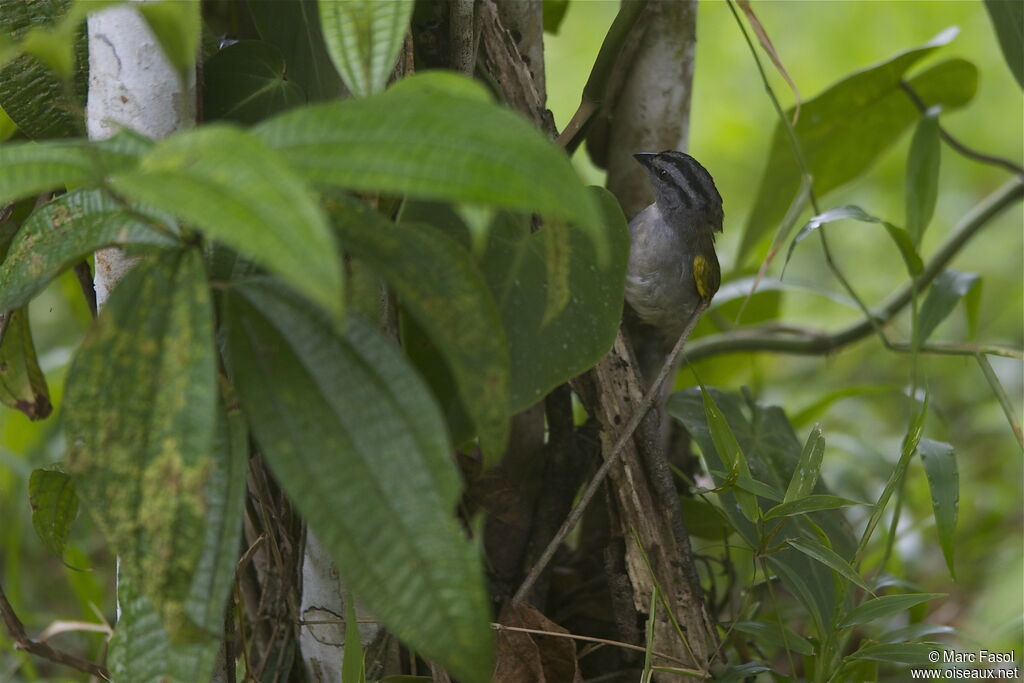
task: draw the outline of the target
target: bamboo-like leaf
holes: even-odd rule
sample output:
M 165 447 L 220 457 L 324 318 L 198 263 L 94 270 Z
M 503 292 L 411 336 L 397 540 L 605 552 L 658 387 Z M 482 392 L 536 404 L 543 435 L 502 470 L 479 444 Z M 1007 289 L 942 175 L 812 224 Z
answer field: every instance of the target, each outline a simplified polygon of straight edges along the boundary
M 77 516 L 79 503 L 73 482 L 68 474 L 54 469 L 37 469 L 31 473 L 29 481 L 29 501 L 32 511 L 32 523 L 36 532 L 47 548 L 56 556 L 62 559 L 71 527 Z
M 361 202 L 339 200 L 331 203 L 331 218 L 346 251 L 370 265 L 395 289 L 405 307 L 428 333 L 453 375 L 462 401 L 478 432 L 484 452 L 492 463 L 504 451 L 509 429 L 509 357 L 501 320 L 486 283 L 468 253 L 446 235 L 427 225 L 392 224 Z
M 951 576 L 955 579 L 954 558 L 954 538 L 958 514 L 959 496 L 959 480 L 955 453 L 952 445 L 923 438 L 918 442 L 918 449 L 923 461 L 930 489 L 935 520 L 940 543 Z
M 159 217 L 128 209 L 101 190 L 79 189 L 60 196 L 38 209 L 24 222 L 11 244 L 6 258 L 0 265 L 0 311 L 24 305 L 60 273 L 97 249 L 114 245 L 142 245 L 153 248 L 178 246 L 179 242 L 168 225 L 161 225 Z
M 857 501 L 833 495 L 816 494 L 794 499 L 783 503 L 772 508 L 765 512 L 764 516 L 765 520 L 781 517 L 800 515 L 813 512 L 863 504 Z
M 810 656 L 814 654 L 814 647 L 809 641 L 782 624 L 775 622 L 763 621 L 742 621 L 731 625 L 735 630 L 756 637 L 765 642 L 802 655 Z
M 335 66 L 349 90 L 358 97 L 374 94 L 383 90 L 393 69 L 404 39 L 414 5 L 413 0 L 391 0 L 384 2 L 373 0 L 318 0 L 320 21 L 328 52 Z
M 711 396 L 705 389 L 701 387 L 706 418 L 715 449 L 720 459 L 729 466 L 738 466 L 739 476 L 752 479 L 744 453 L 724 416 Z M 759 518 L 760 512 L 756 497 L 749 492 L 738 488 L 735 492 L 736 499 L 745 517 L 752 522 Z
M 827 224 L 838 220 L 851 219 L 861 222 L 879 224 L 883 226 L 899 250 L 910 275 L 914 276 L 920 273 L 923 268 L 923 264 L 910 236 L 907 231 L 892 224 L 868 214 L 858 207 L 854 206 L 844 206 L 825 211 L 821 214 L 810 219 L 794 238 L 790 245 L 784 266 L 788 263 L 797 244 L 813 232 Z
M 916 451 L 922 435 L 925 420 L 927 416 L 929 400 L 926 393 L 924 402 L 908 429 L 902 442 L 900 457 L 882 493 L 873 508 L 863 532 L 854 557 L 854 565 L 862 557 L 867 547 L 868 542 L 883 514 L 886 506 L 893 493 L 904 477 L 911 458 Z
M 845 657 L 843 661 L 869 660 L 910 665 L 925 665 L 931 663 L 929 656 L 940 647 L 933 643 L 892 643 L 866 646 Z
M 941 153 L 939 141 L 938 109 L 930 111 L 920 119 L 915 130 L 908 156 L 905 186 L 906 226 L 915 247 L 919 246 L 924 233 L 933 216 L 938 192 L 938 182 Z
M 0 402 L 23 413 L 32 421 L 49 417 L 52 409 L 47 382 L 39 364 L 29 322 L 29 308 L 25 306 L 5 313 L 0 308 Z
M 212 456 L 217 426 L 217 396 L 212 307 L 201 257 L 197 250 L 163 253 L 136 265 L 118 285 L 77 354 L 68 375 L 64 405 L 69 444 L 68 467 L 80 496 L 121 561 L 121 568 L 154 605 L 172 641 L 199 637 L 209 626 L 196 622 L 188 606 L 193 579 L 200 565 L 207 532 L 208 490 L 216 466 Z
M 841 626 L 845 628 L 868 623 L 904 612 L 917 605 L 938 598 L 945 597 L 945 594 L 927 593 L 912 593 L 888 595 L 867 600 L 851 610 L 842 621 Z
M 483 577 L 474 546 L 467 541 L 453 514 L 459 495 L 459 483 L 442 417 L 428 390 L 394 345 L 355 316 L 349 316 L 346 333 L 301 300 L 268 283 L 253 282 L 228 290 L 227 303 L 229 365 L 257 440 L 280 483 L 337 564 L 349 587 L 398 637 L 424 655 L 438 660 L 448 671 L 466 681 L 489 681 L 492 645 Z
M 803 538 L 793 538 L 786 541 L 791 547 L 832 569 L 842 576 L 866 591 L 871 592 L 870 588 L 853 567 L 844 559 L 830 548 L 818 542 Z
M 798 499 L 807 497 L 811 494 L 818 479 L 825 446 L 825 440 L 821 432 L 820 424 L 816 424 L 812 429 L 805 444 L 784 497 L 784 503 L 790 503 Z
M 292 286 L 333 314 L 340 315 L 343 301 L 341 269 L 334 240 L 324 215 L 305 184 L 269 149 L 258 139 L 230 126 L 217 123 L 175 135 L 160 143 L 142 159 L 137 170 L 110 178 L 111 185 L 124 195 L 182 218 L 282 277 Z
M 980 276 L 974 273 L 964 273 L 951 270 L 945 270 L 933 282 L 919 312 L 919 334 L 920 342 L 924 343 L 929 338 L 936 328 L 953 310 L 958 302 L 970 293 L 973 288 L 980 282 Z
M 962 106 L 971 100 L 977 87 L 977 69 L 970 63 L 957 58 L 942 62 L 911 78 L 904 75 L 916 63 L 956 36 L 956 29 L 946 29 L 927 44 L 906 51 L 882 63 L 855 73 L 839 81 L 818 96 L 802 103 L 800 115 L 794 131 L 813 179 L 815 193 L 822 196 L 865 172 L 919 116 L 918 110 L 899 86 L 905 79 L 928 106 L 941 106 L 945 112 Z M 744 261 L 761 241 L 782 219 L 800 187 L 802 172 L 794 157 L 788 136 L 781 122 L 776 127 L 762 180 L 741 241 L 739 261 Z M 786 118 L 793 119 L 790 110 Z
M 327 103 L 288 112 L 261 124 L 253 131 L 312 182 L 354 190 L 488 205 L 564 219 L 587 231 L 595 244 L 599 265 L 608 264 L 609 249 L 598 204 L 579 179 L 563 152 L 514 112 L 453 90 L 451 81 L 465 80 L 448 74 L 427 73 L 404 79 L 386 92 L 362 99 Z

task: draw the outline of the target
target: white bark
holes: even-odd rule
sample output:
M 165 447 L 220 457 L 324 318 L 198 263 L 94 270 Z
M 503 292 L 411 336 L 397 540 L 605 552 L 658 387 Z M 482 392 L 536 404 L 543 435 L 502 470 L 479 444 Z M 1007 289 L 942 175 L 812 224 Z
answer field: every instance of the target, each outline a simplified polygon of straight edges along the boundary
M 308 676 L 311 681 L 328 682 L 340 681 L 345 639 L 345 626 L 346 608 L 344 595 L 345 589 L 337 570 L 327 553 L 308 527 L 302 569 L 302 591 L 300 609 L 300 618 L 305 624 L 300 631 L 300 645 Z M 360 645 L 365 649 L 381 635 L 382 630 L 379 624 L 370 622 L 359 623 Z M 368 614 L 356 604 L 357 617 L 368 618 Z
M 192 126 L 195 116 L 194 76 L 188 84 L 183 84 L 141 15 L 131 6 L 118 6 L 95 13 L 88 18 L 89 63 L 90 73 L 86 117 L 87 132 L 90 139 L 106 139 L 126 126 L 153 139 L 160 139 L 179 129 Z M 134 262 L 117 249 L 105 249 L 95 254 L 94 284 L 98 307 L 104 304 L 113 288 Z

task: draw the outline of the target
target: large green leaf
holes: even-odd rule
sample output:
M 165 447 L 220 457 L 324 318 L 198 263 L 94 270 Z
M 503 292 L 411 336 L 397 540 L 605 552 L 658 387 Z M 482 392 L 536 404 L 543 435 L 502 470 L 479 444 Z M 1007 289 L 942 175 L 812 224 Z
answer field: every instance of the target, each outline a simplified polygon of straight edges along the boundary
M 29 322 L 29 308 L 26 306 L 5 312 L 0 307 L 0 402 L 25 414 L 29 419 L 36 420 L 48 417 L 52 410 L 47 383 L 38 362 Z
M 320 25 L 317 0 L 246 0 L 261 39 L 277 47 L 283 55 L 289 79 L 297 83 L 311 102 L 340 97 L 344 92 L 344 87 L 327 53 Z
M 0 205 L 21 198 L 64 187 L 71 188 L 80 185 L 98 182 L 104 174 L 134 165 L 141 144 L 135 134 L 127 133 L 101 143 L 91 144 L 82 140 L 76 140 L 35 143 L 19 143 L 0 145 Z
M 224 48 L 216 53 L 204 63 L 204 114 L 208 120 L 220 119 L 234 121 L 244 124 L 254 124 L 272 115 L 304 103 L 306 98 L 300 86 L 286 76 L 286 65 L 280 52 L 274 45 L 261 41 L 240 41 Z
M 602 189 L 591 188 L 603 211 L 605 236 L 612 255 L 607 267 L 599 265 L 593 244 L 581 230 L 570 228 L 564 251 L 568 260 L 568 304 L 552 317 L 547 317 L 551 277 L 547 262 L 546 224 L 539 232 L 531 232 L 528 220 L 506 215 L 499 216 L 492 228 L 481 267 L 497 303 L 508 338 L 511 363 L 511 410 L 516 413 L 544 397 L 552 388 L 592 367 L 612 347 L 621 317 L 625 269 L 629 251 L 629 235 L 621 209 L 611 194 Z
M 852 75 L 834 85 L 816 98 L 802 103 L 798 122 L 794 130 L 814 182 L 814 191 L 821 196 L 858 176 L 869 168 L 920 115 L 900 84 L 907 70 L 914 64 L 954 37 L 956 30 L 948 29 L 927 44 L 904 52 L 885 62 Z M 744 261 L 761 241 L 783 218 L 800 188 L 801 174 L 783 125 L 779 123 L 776 128 L 761 184 L 741 241 L 739 260 Z M 977 84 L 977 68 L 962 59 L 953 59 L 938 64 L 910 79 L 909 83 L 928 106 L 941 105 L 945 111 L 963 106 L 973 97 Z
M 467 681 L 489 681 L 492 646 L 486 595 L 476 550 L 465 538 L 453 514 L 459 495 L 459 483 L 443 421 L 430 393 L 396 347 L 356 316 L 349 316 L 345 333 L 296 297 L 268 283 L 254 282 L 232 288 L 227 295 L 229 365 L 257 440 L 275 475 L 332 557 L 348 585 L 375 615 L 415 650 L 439 661 L 453 674 Z
M 478 431 L 484 452 L 493 459 L 503 452 L 508 435 L 509 407 L 509 355 L 500 318 L 487 286 L 467 251 L 442 232 L 427 225 L 393 224 L 361 202 L 340 200 L 332 203 L 331 215 L 345 250 L 368 264 L 384 278 L 400 297 L 403 305 L 427 332 L 453 374 L 462 402 Z
M 87 43 L 84 31 L 68 25 L 67 35 L 58 35 L 55 30 L 65 24 L 60 20 L 72 4 L 71 0 L 4 0 L 0 14 L 0 39 L 29 40 L 20 47 L 27 52 L 0 67 L 0 105 L 28 138 L 37 139 L 75 135 L 83 129 L 82 115 L 87 79 Z M 78 63 L 72 90 L 68 89 L 51 67 L 60 65 L 66 71 L 69 67 L 68 61 Z M 46 59 L 47 53 L 58 53 L 57 59 Z
M 958 514 L 959 496 L 959 479 L 955 453 L 952 445 L 923 438 L 918 442 L 918 450 L 923 460 L 931 494 L 934 515 L 940 543 L 951 576 L 955 579 L 954 560 L 954 538 Z
M 340 314 L 343 302 L 341 269 L 334 240 L 324 215 L 305 184 L 282 162 L 277 154 L 251 135 L 227 125 L 214 124 L 175 135 L 158 144 L 144 156 L 136 170 L 116 175 L 109 180 L 114 188 L 128 197 L 178 216 L 284 278 L 295 288 L 332 313 Z
M 24 223 L 16 235 L 0 268 L 0 311 L 24 305 L 62 271 L 96 250 L 111 245 L 145 245 L 153 247 L 167 247 L 179 244 L 169 225 L 161 225 L 157 217 L 130 210 L 101 190 L 81 189 L 60 196 L 34 212 Z
M 810 656 L 814 653 L 814 647 L 810 642 L 781 623 L 768 621 L 742 621 L 731 625 L 735 630 L 756 637 L 765 642 L 799 654 Z
M 930 655 L 943 647 L 935 643 L 919 643 L 908 642 L 902 643 L 868 645 L 846 656 L 843 661 L 869 660 L 908 665 L 927 665 L 931 663 Z
M 428 73 L 405 79 L 384 93 L 362 99 L 328 103 L 288 112 L 258 126 L 254 131 L 313 182 L 355 190 L 494 206 L 564 219 L 588 231 L 595 244 L 599 262 L 607 263 L 609 250 L 599 203 L 580 181 L 564 153 L 516 113 L 470 95 L 455 92 L 449 82 L 462 80 L 450 74 Z
M 840 575 L 870 593 L 870 589 L 851 564 L 828 547 L 819 542 L 804 538 L 787 539 L 788 545 L 815 560 L 834 570 Z
M 29 500 L 32 512 L 32 525 L 46 547 L 59 558 L 63 558 L 66 545 L 71 526 L 78 514 L 79 502 L 72 479 L 67 473 L 55 469 L 37 469 L 32 472 L 29 481 Z
M 736 470 L 741 478 L 752 479 L 745 454 L 726 419 L 710 394 L 701 387 L 705 415 L 710 435 L 719 459 L 725 466 L 727 471 Z M 756 497 L 749 492 L 737 488 L 734 494 L 740 509 L 749 522 L 755 522 L 760 518 L 760 512 Z
M 195 639 L 209 627 L 195 620 L 188 603 L 207 535 L 208 491 L 215 466 L 212 454 L 216 433 L 217 388 L 212 305 L 199 250 L 161 253 L 135 266 L 116 288 L 74 359 L 67 381 L 64 404 L 69 447 L 68 466 L 80 496 L 121 560 L 121 568 L 153 603 L 172 640 Z
M 170 638 L 152 601 L 135 588 L 135 582 L 122 572 L 118 582 L 118 602 L 122 610 L 111 642 L 109 666 L 115 680 L 187 683 L 210 680 L 221 641 L 220 635 L 224 621 L 224 610 L 234 582 L 244 506 L 249 440 L 245 422 L 232 395 L 224 397 L 229 409 L 220 411 L 214 446 L 214 461 L 205 496 L 207 526 L 198 563 L 185 604 L 186 611 L 193 622 L 202 626 L 207 635 L 185 643 L 175 642 Z
M 391 0 L 385 3 L 374 0 L 348 0 L 344 2 L 333 0 L 318 0 L 320 20 L 326 46 L 334 64 L 349 90 L 356 96 L 366 96 L 383 90 L 393 69 L 404 39 L 414 5 L 413 0 Z
M 1005 59 L 1014 77 L 1022 89 L 1024 89 L 1024 4 L 1016 0 L 985 0 L 985 6 L 989 14 L 996 33 Z

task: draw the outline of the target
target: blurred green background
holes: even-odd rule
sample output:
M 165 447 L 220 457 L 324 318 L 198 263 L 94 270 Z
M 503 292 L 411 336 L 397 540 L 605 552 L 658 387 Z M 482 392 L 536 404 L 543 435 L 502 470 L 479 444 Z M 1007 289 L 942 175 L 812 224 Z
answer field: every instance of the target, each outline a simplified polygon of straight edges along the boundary
M 960 644 L 996 650 L 1024 647 L 1024 517 L 1022 513 L 1023 460 L 1002 412 L 973 359 L 926 355 L 920 367 L 932 401 L 924 436 L 955 445 L 960 473 L 960 514 L 956 545 L 958 581 L 949 578 L 935 532 L 927 483 L 918 459 L 911 466 L 896 551 L 888 569 L 924 590 L 951 594 L 935 604 L 929 621 L 954 625 L 970 639 Z M 959 26 L 961 35 L 911 70 L 956 56 L 972 61 L 980 70 L 979 89 L 973 103 L 940 119 L 951 133 L 973 149 L 1024 161 L 1024 96 L 1008 71 L 982 2 L 791 2 L 752 3 L 805 100 L 851 73 L 927 41 L 947 26 Z M 32 304 L 32 326 L 57 410 L 53 418 L 34 424 L 15 411 L 0 409 L 0 549 L 4 588 L 32 635 L 58 620 L 98 620 L 93 607 L 113 619 L 112 561 L 86 515 L 77 520 L 66 561 L 74 571 L 46 552 L 32 529 L 26 489 L 30 471 L 61 459 L 64 449 L 59 410 L 63 373 L 89 321 L 74 275 L 67 273 Z M 876 499 L 896 460 L 908 417 L 909 356 L 886 352 L 872 336 L 828 358 L 743 354 L 709 359 L 698 366 L 703 381 L 733 391 L 748 385 L 761 400 L 783 406 L 791 416 L 830 393 L 847 387 L 878 387 L 875 393 L 843 399 L 819 416 L 828 444 L 822 474 L 835 493 L 862 500 Z M 703 1 L 699 7 L 697 60 L 689 150 L 712 172 L 725 200 L 726 226 L 718 251 L 728 280 L 746 216 L 758 187 L 776 118 L 746 45 L 725 3 Z M 1024 211 L 1019 203 L 990 224 L 955 258 L 952 268 L 981 274 L 983 285 L 976 341 L 1024 347 Z M 602 39 L 619 5 L 611 0 L 572 0 L 558 36 L 547 36 L 548 101 L 559 126 L 569 120 Z M 869 302 L 877 302 L 903 282 L 904 268 L 884 232 L 873 227 L 841 222 L 828 230 L 833 248 L 857 291 Z M 925 259 L 971 207 L 1006 180 L 1007 172 L 964 159 L 943 146 L 938 206 L 921 251 Z M 903 223 L 903 178 L 909 134 L 864 177 L 822 198 L 824 207 L 853 203 L 897 224 Z M 860 314 L 818 296 L 785 294 L 779 319 L 829 330 L 857 319 Z M 809 244 L 797 251 L 785 277 L 838 289 L 817 249 Z M 1019 414 L 1024 400 L 1024 371 L 1019 361 L 992 357 L 992 363 Z M 970 341 L 963 313 L 957 310 L 936 330 L 935 341 Z M 101 647 L 96 635 L 66 634 L 55 642 L 74 651 Z M 20 661 L 0 632 L 0 682 Z M 574 160 L 582 175 L 599 185 L 604 179 L 580 150 Z M 787 84 L 768 66 L 773 86 L 785 106 L 794 102 Z M 33 681 L 37 669 L 31 661 L 22 665 L 14 678 Z M 892 327 L 898 340 L 910 336 L 905 315 Z M 683 372 L 678 385 L 692 384 L 692 374 Z M 863 513 L 851 512 L 855 526 Z

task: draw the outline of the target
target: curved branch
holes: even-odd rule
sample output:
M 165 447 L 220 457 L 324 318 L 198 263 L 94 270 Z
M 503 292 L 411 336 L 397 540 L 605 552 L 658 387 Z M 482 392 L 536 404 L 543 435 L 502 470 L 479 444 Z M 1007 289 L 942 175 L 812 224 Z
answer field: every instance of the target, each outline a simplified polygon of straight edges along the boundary
M 828 354 L 872 334 L 874 329 L 872 320 L 863 319 L 833 332 L 806 331 L 795 335 L 786 335 L 755 330 L 738 330 L 704 337 L 693 341 L 688 345 L 686 356 L 689 362 L 724 353 L 760 351 L 801 355 L 817 355 Z M 1024 198 L 1024 177 L 1019 176 L 1010 180 L 978 204 L 961 222 L 928 262 L 919 276 L 912 282 L 908 282 L 883 302 L 873 317 L 878 324 L 885 324 L 909 304 L 915 287 L 921 292 L 936 278 L 963 247 L 988 222 L 1012 204 Z M 950 353 L 955 351 L 941 345 L 925 345 L 923 352 Z M 989 353 L 989 349 L 979 347 L 970 349 L 970 356 L 977 352 Z M 903 350 L 897 344 L 894 350 Z
M 29 638 L 23 624 L 17 616 L 0 585 L 0 614 L 15 650 L 23 650 L 33 655 L 109 681 L 111 676 L 105 668 L 92 662 L 54 648 L 45 642 Z

